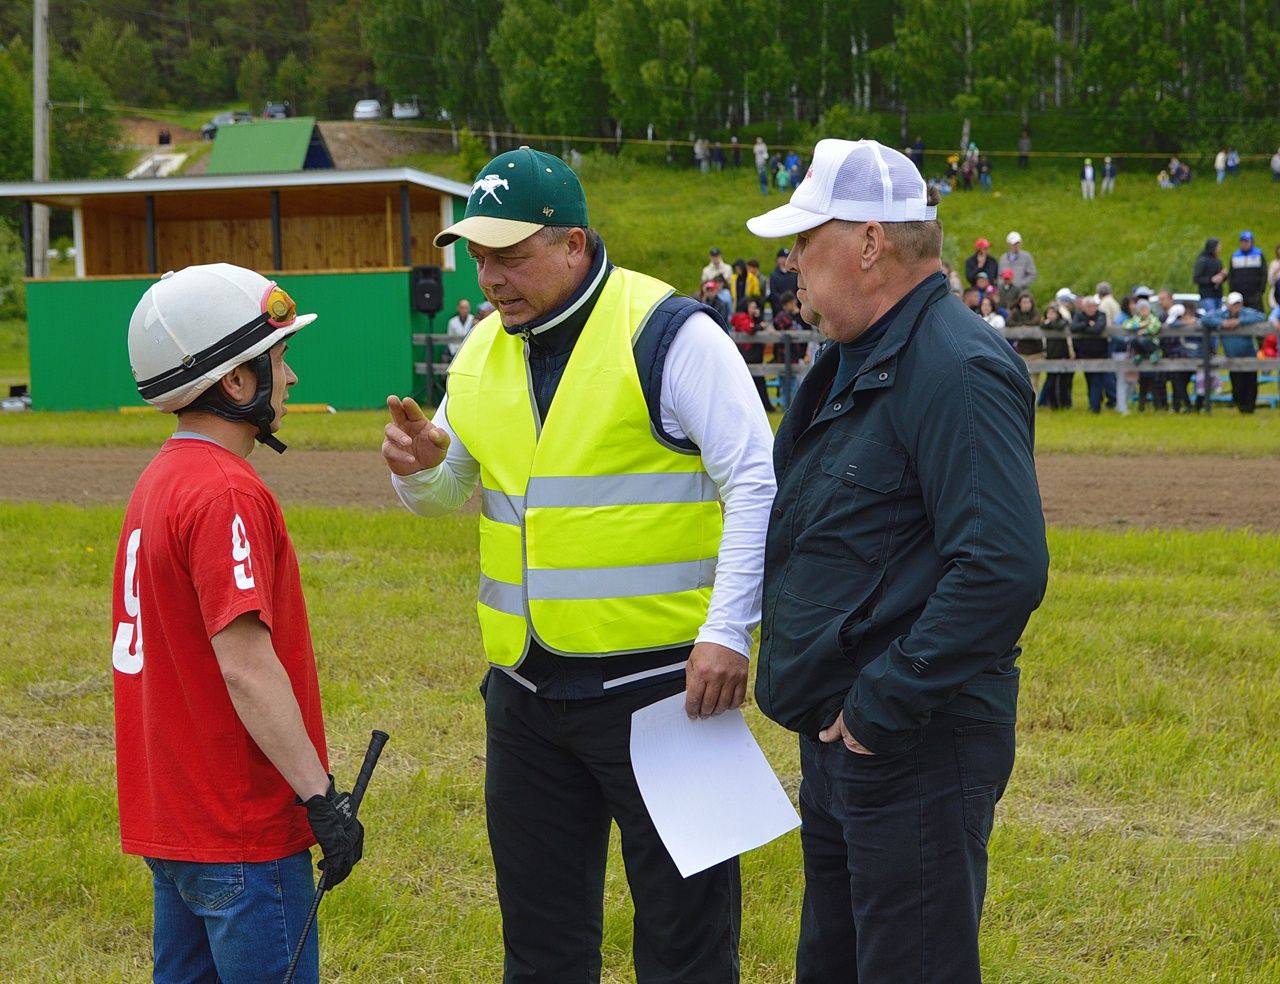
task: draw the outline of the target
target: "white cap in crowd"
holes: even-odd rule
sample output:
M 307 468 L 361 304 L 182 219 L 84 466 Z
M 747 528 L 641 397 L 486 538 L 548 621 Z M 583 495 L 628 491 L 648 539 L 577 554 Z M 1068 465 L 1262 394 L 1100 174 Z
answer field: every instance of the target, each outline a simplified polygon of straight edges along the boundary
M 1075 294 L 1069 288 L 1063 287 L 1056 292 L 1055 299 L 1061 303 L 1074 303 L 1077 299 Z
M 1006 242 L 1008 245 L 1021 244 L 1022 238 L 1017 231 L 1010 231 L 1006 237 Z
M 1167 314 L 1167 320 L 1172 321 L 1182 318 L 1186 313 L 1186 306 L 1180 303 L 1175 303 L 1169 310 Z
M 1225 297 L 1225 302 L 1228 306 L 1237 303 L 1242 304 L 1244 300 L 1243 295 L 1239 292 L 1232 291 Z
M 936 206 L 928 205 L 926 183 L 911 160 L 898 151 L 872 140 L 853 141 L 830 138 L 817 142 L 811 166 L 788 203 L 747 221 L 747 228 L 758 237 L 769 238 L 789 236 L 812 229 L 832 219 L 860 222 L 873 220 L 886 223 L 924 221 L 936 219 Z

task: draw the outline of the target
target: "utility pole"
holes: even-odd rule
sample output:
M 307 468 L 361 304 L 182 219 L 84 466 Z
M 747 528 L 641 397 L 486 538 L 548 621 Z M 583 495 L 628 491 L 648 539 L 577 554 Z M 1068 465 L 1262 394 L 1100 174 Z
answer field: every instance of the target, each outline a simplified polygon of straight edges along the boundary
M 48 85 L 48 0 L 34 0 L 33 51 L 33 181 L 46 183 L 49 179 L 49 110 Z M 33 277 L 48 277 L 49 212 L 46 206 L 37 204 L 32 207 L 32 227 L 31 240 Z

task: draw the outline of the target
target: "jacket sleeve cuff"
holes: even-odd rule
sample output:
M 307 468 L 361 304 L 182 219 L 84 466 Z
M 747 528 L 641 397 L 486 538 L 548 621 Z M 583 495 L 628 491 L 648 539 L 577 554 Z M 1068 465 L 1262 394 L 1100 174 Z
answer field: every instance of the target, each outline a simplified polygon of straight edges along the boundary
M 910 750 L 920 741 L 921 729 L 906 731 L 890 731 L 871 722 L 855 708 L 851 707 L 847 698 L 843 710 L 845 727 L 859 743 L 875 754 L 880 755 L 894 755 Z

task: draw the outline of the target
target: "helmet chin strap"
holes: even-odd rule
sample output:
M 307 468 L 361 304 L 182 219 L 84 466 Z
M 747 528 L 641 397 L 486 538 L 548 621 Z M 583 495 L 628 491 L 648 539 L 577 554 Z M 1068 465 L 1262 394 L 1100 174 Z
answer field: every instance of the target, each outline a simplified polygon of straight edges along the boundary
M 259 427 L 255 439 L 279 454 L 283 454 L 287 446 L 273 435 L 271 425 L 275 418 L 275 411 L 271 404 L 271 395 L 273 387 L 273 372 L 269 350 L 250 360 L 258 379 L 254 397 L 245 409 L 252 415 L 248 418 Z
M 271 425 L 276 415 L 271 403 L 273 384 L 273 373 L 269 349 L 245 363 L 254 370 L 257 383 L 253 398 L 246 404 L 234 404 L 217 384 L 204 392 L 191 406 L 234 422 L 247 422 L 255 424 L 258 429 L 254 439 L 282 455 L 288 447 L 271 432 Z

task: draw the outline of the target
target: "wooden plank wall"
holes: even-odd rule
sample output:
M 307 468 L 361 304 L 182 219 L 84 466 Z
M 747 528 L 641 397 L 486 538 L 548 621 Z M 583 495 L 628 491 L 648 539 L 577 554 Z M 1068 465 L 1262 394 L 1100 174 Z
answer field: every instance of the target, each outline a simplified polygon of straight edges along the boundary
M 180 269 L 188 265 L 221 261 L 256 270 L 270 269 L 272 262 L 271 224 L 269 218 L 230 218 L 222 219 L 158 220 L 156 228 L 158 270 Z
M 145 274 L 147 266 L 146 262 L 147 252 L 144 219 L 85 209 L 83 213 L 83 245 L 85 252 L 85 275 L 89 277 Z
M 312 271 L 397 268 L 403 266 L 399 206 L 399 195 L 368 197 L 361 203 L 366 210 L 376 201 L 377 210 L 343 214 L 285 214 L 281 221 L 282 266 L 286 271 Z M 176 215 L 166 218 L 159 207 L 156 225 L 156 259 L 158 272 L 200 263 L 223 261 L 266 272 L 273 267 L 270 217 L 250 215 L 198 218 Z M 140 216 L 86 207 L 84 213 L 85 275 L 91 277 L 147 274 L 146 221 Z M 442 263 L 443 253 L 431 244 L 441 225 L 438 199 L 415 190 L 411 219 L 412 264 Z

